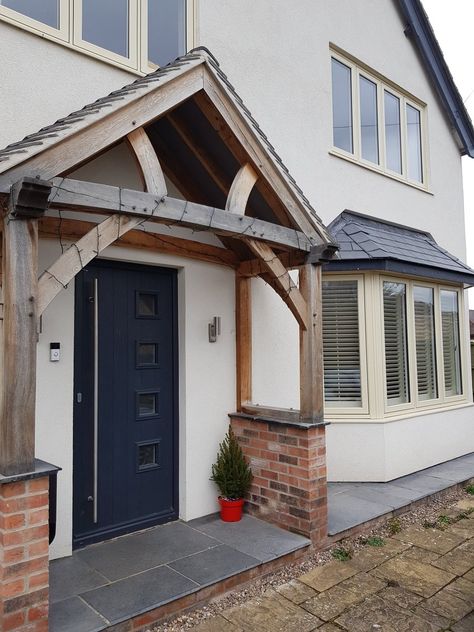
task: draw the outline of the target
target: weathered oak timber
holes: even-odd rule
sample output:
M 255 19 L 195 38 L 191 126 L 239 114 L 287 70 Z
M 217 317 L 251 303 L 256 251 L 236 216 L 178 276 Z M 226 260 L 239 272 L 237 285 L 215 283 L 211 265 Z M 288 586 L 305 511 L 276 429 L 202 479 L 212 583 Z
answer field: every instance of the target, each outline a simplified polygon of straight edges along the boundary
M 8 215 L 4 218 L 2 263 L 3 271 L 3 367 L 1 383 L 0 422 L 0 472 L 6 476 L 32 471 L 35 461 L 35 409 L 36 375 L 37 309 L 38 218 L 45 212 L 50 188 L 48 183 L 29 181 L 16 183 L 12 188 Z
M 51 265 L 41 274 L 38 284 L 38 316 L 40 316 L 55 297 L 89 262 L 108 246 L 115 242 L 123 234 L 137 227 L 144 220 L 134 217 L 125 217 L 115 214 L 98 224 L 78 241 L 74 243 Z
M 266 273 L 267 271 L 261 259 L 260 258 L 243 261 L 239 264 L 238 270 L 239 276 L 256 277 Z M 278 253 L 278 257 L 287 270 L 298 268 L 306 262 L 306 255 L 307 254 L 295 251 L 290 251 L 286 252 L 282 252 Z
M 274 162 L 259 143 L 250 142 L 250 138 L 256 137 L 255 131 L 235 115 L 235 107 L 223 88 L 216 83 L 209 73 L 209 69 L 204 68 L 204 90 L 207 96 L 216 107 L 229 127 L 248 153 L 252 163 L 257 166 L 258 170 L 271 185 L 298 227 L 307 234 L 312 236 L 320 243 L 330 238 L 327 234 L 321 235 L 319 231 L 321 227 L 312 222 L 306 212 L 301 209 L 297 194 L 290 186 L 285 183 Z
M 158 95 L 153 91 L 144 94 L 138 99 L 111 113 L 106 117 L 100 117 L 95 123 L 89 124 L 74 134 L 66 137 L 59 143 L 28 159 L 27 165 L 20 164 L 0 176 L 0 192 L 7 193 L 11 184 L 27 173 L 46 179 L 50 179 L 71 169 L 85 160 L 89 160 L 115 143 L 133 130 L 149 123 L 194 94 L 203 87 L 203 65 L 201 60 L 189 63 L 190 71 L 180 76 L 163 79 Z M 196 68 L 190 68 L 194 63 Z
M 247 239 L 246 242 L 249 247 L 261 260 L 264 268 L 270 276 L 272 280 L 272 285 L 288 306 L 290 310 L 302 328 L 306 329 L 308 325 L 308 314 L 307 305 L 300 291 L 291 278 L 288 271 L 283 265 L 278 257 L 274 252 L 267 244 L 251 239 Z
M 279 420 L 292 423 L 301 422 L 299 410 L 274 407 L 263 406 L 247 403 L 242 406 L 241 412 L 257 417 Z
M 165 234 L 141 230 L 132 230 L 122 235 L 114 244 L 114 247 L 123 247 L 147 250 L 164 253 L 235 268 L 240 264 L 233 252 L 223 248 L 191 240 L 180 238 Z M 95 228 L 97 223 L 65 218 L 60 219 L 55 217 L 44 217 L 39 222 L 39 233 L 40 237 L 58 240 L 59 234 L 65 241 L 76 241 Z
M 233 181 L 226 202 L 226 210 L 238 214 L 244 215 L 246 210 L 246 206 L 251 192 L 258 178 L 258 176 L 250 164 L 248 162 L 240 168 Z
M 307 329 L 300 328 L 300 415 L 301 421 L 314 423 L 323 421 L 324 411 L 323 382 L 323 350 L 322 327 L 322 282 L 321 265 L 307 264 L 300 269 L 299 283 L 300 291 L 307 304 L 307 319 L 308 325 Z
M 251 279 L 236 275 L 236 374 L 237 390 L 236 397 L 237 411 L 242 411 L 242 405 L 252 400 L 252 313 L 251 290 Z
M 90 212 L 117 212 L 134 217 L 147 218 L 152 221 L 208 229 L 217 233 L 239 238 L 251 237 L 255 239 L 308 252 L 315 243 L 313 239 L 296 230 L 254 218 L 235 214 L 224 210 L 180 200 L 166 196 L 163 200 L 149 193 L 106 185 L 68 179 L 54 178 L 50 202 L 52 208 L 72 209 Z
M 167 195 L 167 187 L 165 181 L 163 172 L 158 158 L 151 142 L 145 130 L 142 127 L 131 132 L 127 136 L 127 140 L 135 156 L 141 171 L 147 191 L 157 196 L 163 196 Z

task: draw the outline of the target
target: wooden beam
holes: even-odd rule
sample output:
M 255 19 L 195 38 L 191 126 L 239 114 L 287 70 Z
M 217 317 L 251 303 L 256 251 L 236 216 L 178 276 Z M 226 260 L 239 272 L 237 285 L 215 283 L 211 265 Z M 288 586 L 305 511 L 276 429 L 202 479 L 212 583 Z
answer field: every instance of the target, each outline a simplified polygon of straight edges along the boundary
M 62 140 L 27 160 L 26 164 L 20 164 L 0 175 L 0 192 L 7 192 L 12 184 L 27 173 L 47 180 L 67 172 L 86 160 L 90 160 L 95 156 L 114 144 L 133 130 L 151 122 L 203 88 L 203 61 L 195 61 L 196 68 L 190 68 L 194 61 L 189 64 L 190 70 L 180 76 L 171 75 L 160 80 L 159 91 L 151 90 L 143 94 L 137 93 L 138 98 L 116 110 L 95 120 L 93 116 L 87 117 L 85 126 Z M 91 123 L 86 125 L 90 117 Z
M 127 134 L 127 140 L 134 154 L 140 168 L 145 184 L 147 191 L 157 196 L 167 196 L 167 188 L 163 172 L 158 158 L 151 142 L 143 127 L 141 127 Z
M 239 264 L 237 272 L 240 276 L 255 277 L 266 273 L 267 271 L 261 259 L 259 258 L 243 261 Z M 302 253 L 291 250 L 287 252 L 279 252 L 278 257 L 287 270 L 298 268 L 305 263 L 307 255 L 306 253 Z
M 322 313 L 322 298 L 321 265 L 307 264 L 300 269 L 299 285 L 301 292 L 306 301 L 308 326 L 306 329 L 300 328 L 300 416 L 302 421 L 314 423 L 323 422 L 324 412 L 324 406 L 323 383 L 324 379 L 323 364 Z
M 203 151 L 201 147 L 192 142 L 190 132 L 178 117 L 175 111 L 167 114 L 166 118 L 180 138 L 191 152 L 198 160 L 202 166 L 220 190 L 227 195 L 229 188 L 229 183 L 221 173 L 217 164 L 211 160 L 207 152 Z
M 3 225 L 3 247 L 2 256 L 3 278 L 3 360 L 0 393 L 0 473 L 8 476 L 33 471 L 35 459 L 35 412 L 36 372 L 38 257 L 38 219 L 45 211 L 50 188 L 48 183 L 39 182 L 20 182 L 12 188 L 9 211 Z
M 247 403 L 242 406 L 242 412 L 256 417 L 296 423 L 300 421 L 300 415 L 299 410 L 274 407 L 263 406 Z
M 138 226 L 144 220 L 134 217 L 125 217 L 115 214 L 98 224 L 78 241 L 74 243 L 50 266 L 41 274 L 38 284 L 38 315 L 41 315 L 51 302 L 93 258 L 127 232 Z
M 209 69 L 205 67 L 204 78 L 204 90 L 207 96 L 217 109 L 224 120 L 247 152 L 251 162 L 256 166 L 267 182 L 271 184 L 275 192 L 284 205 L 288 213 L 300 230 L 313 237 L 320 244 L 330 239 L 324 227 L 316 219 L 312 219 L 309 210 L 303 209 L 300 197 L 294 188 L 289 183 L 267 148 L 263 144 L 258 132 L 248 119 L 240 113 L 236 115 L 236 105 L 225 88 L 218 82 Z
M 258 176 L 250 164 L 248 162 L 240 168 L 235 177 L 230 188 L 226 203 L 225 209 L 233 213 L 245 215 L 247 203 L 252 190 L 258 178 Z
M 121 236 L 114 244 L 114 247 L 124 247 L 154 251 L 235 268 L 239 265 L 239 261 L 232 251 L 225 249 L 191 240 L 179 238 L 170 235 L 141 230 L 132 230 Z M 95 228 L 96 223 L 79 220 L 51 217 L 45 217 L 39 221 L 39 231 L 40 237 L 54 239 L 62 238 L 67 241 L 76 241 Z
M 272 249 L 266 244 L 253 239 L 247 239 L 246 242 L 251 250 L 261 259 L 263 266 L 272 279 L 272 285 L 278 292 L 291 311 L 302 328 L 306 329 L 308 324 L 307 304 L 299 290 L 291 278 L 288 272 Z
M 210 230 L 216 233 L 244 239 L 248 237 L 308 252 L 314 244 L 313 240 L 302 233 L 289 228 L 254 218 L 235 214 L 224 210 L 180 200 L 166 196 L 163 201 L 148 193 L 106 185 L 67 179 L 55 178 L 50 199 L 51 207 L 77 210 L 96 213 L 107 212 L 118 212 L 133 217 L 139 217 L 168 224 L 176 224 Z
M 252 312 L 251 289 L 251 279 L 242 277 L 236 274 L 236 368 L 237 388 L 236 399 L 237 411 L 242 411 L 242 405 L 252 401 Z

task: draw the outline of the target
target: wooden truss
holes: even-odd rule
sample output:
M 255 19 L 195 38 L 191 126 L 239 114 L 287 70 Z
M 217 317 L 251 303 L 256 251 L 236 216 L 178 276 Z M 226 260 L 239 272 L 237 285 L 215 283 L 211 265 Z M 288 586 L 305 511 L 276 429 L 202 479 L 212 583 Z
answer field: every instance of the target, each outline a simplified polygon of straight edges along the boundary
M 207 97 L 221 112 L 231 132 L 228 141 L 240 165 L 232 182 L 228 183 L 208 160 L 204 150 L 191 143 L 179 117 L 172 111 L 168 123 L 204 166 L 226 199 L 222 208 L 169 197 L 162 166 L 149 136 L 141 124 L 157 114 L 151 98 L 143 98 L 130 130 L 131 111 L 126 117 L 113 114 L 89 136 L 86 130 L 31 158 L 31 164 L 13 167 L 0 182 L 0 191 L 6 204 L 3 220 L 2 276 L 3 282 L 3 376 L 1 392 L 0 473 L 10 475 L 32 470 L 34 463 L 34 439 L 37 323 L 40 316 L 61 290 L 95 257 L 111 245 L 151 249 L 228 266 L 235 270 L 236 304 L 236 327 L 237 411 L 301 423 L 320 423 L 323 416 L 321 312 L 321 270 L 319 252 L 327 243 L 314 228 L 314 219 L 300 215 L 287 189 L 280 184 L 271 160 L 252 144 L 233 116 L 231 104 L 222 89 L 211 83 L 203 70 L 194 69 L 177 82 L 165 85 L 158 105 L 159 113 L 176 103 L 176 89 L 181 89 L 179 101 L 196 92 L 196 87 L 207 83 Z M 251 281 L 254 276 L 262 277 L 278 294 L 292 312 L 300 327 L 300 411 L 252 406 L 252 328 Z M 130 147 L 141 172 L 145 191 L 139 191 L 56 176 L 64 168 L 68 169 L 84 160 L 88 152 L 87 141 L 93 143 L 91 156 L 121 135 Z M 144 222 L 212 231 L 230 250 L 160 233 L 139 230 Z M 38 277 L 37 262 L 38 236 L 57 237 L 58 230 L 71 243 L 64 253 Z M 257 185 L 270 199 L 280 194 L 274 215 L 281 224 L 247 214 L 250 196 Z M 44 214 L 51 209 L 69 210 L 69 217 L 60 219 Z M 78 212 L 94 214 L 93 221 L 71 218 Z M 299 283 L 295 282 L 288 270 L 299 268 Z M 218 124 L 208 108 L 205 113 L 214 126 Z M 287 215 L 282 214 L 281 200 L 291 209 Z M 100 222 L 95 221 L 98 214 L 106 217 Z M 297 214 L 298 222 L 289 221 Z

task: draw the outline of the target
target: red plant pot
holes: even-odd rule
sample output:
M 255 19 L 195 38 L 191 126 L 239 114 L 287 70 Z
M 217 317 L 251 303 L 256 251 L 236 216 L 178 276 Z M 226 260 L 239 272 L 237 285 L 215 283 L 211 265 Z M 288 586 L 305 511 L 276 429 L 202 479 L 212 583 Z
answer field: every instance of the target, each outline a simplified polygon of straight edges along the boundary
M 220 516 L 222 521 L 228 522 L 232 522 L 241 521 L 242 515 L 244 500 L 242 499 L 230 500 L 219 496 L 218 500 L 220 505 Z

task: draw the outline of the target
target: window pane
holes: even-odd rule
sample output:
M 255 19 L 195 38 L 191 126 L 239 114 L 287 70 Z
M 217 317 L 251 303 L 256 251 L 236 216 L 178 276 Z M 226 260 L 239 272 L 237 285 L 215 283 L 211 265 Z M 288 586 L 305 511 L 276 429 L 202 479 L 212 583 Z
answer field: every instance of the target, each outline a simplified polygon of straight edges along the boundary
M 361 127 L 361 146 L 362 158 L 378 164 L 379 160 L 378 139 L 377 112 L 377 87 L 375 83 L 360 75 L 360 105 Z
M 443 346 L 444 370 L 445 394 L 447 396 L 459 395 L 462 393 L 461 378 L 461 369 L 460 346 L 458 297 L 455 291 L 442 290 L 440 293 L 441 299 L 442 332 Z
M 386 153 L 386 165 L 388 169 L 400 173 L 402 172 L 401 157 L 400 114 L 400 99 L 385 90 L 384 97 L 385 131 Z
M 136 301 L 136 316 L 140 318 L 156 318 L 158 315 L 158 293 L 137 292 Z
M 158 393 L 139 393 L 138 396 L 138 416 L 140 417 L 153 416 L 158 414 Z
M 434 323 L 434 292 L 432 288 L 414 286 L 414 299 L 415 328 L 416 346 L 417 377 L 418 385 L 418 396 L 420 400 L 428 400 L 437 398 L 438 394 L 438 388 L 436 370 L 435 330 Z
M 4 6 L 20 13 L 54 28 L 59 28 L 60 21 L 59 18 L 59 0 L 0 0 L 0 6 Z
M 144 343 L 140 342 L 137 346 L 137 366 L 154 366 L 157 364 L 158 356 L 158 345 L 155 343 Z
M 360 407 L 362 403 L 359 339 L 358 294 L 357 281 L 330 281 L 323 283 L 323 341 L 324 363 L 324 388 L 326 405 L 333 406 L 355 406 Z
M 419 182 L 423 182 L 422 171 L 421 135 L 421 126 L 420 111 L 413 107 L 407 104 L 406 108 L 407 120 L 407 143 L 408 175 L 410 179 L 415 180 Z
M 351 69 L 345 65 L 332 58 L 332 88 L 333 110 L 333 142 L 335 146 L 352 153 L 353 151 L 352 112 L 351 79 Z
M 148 0 L 148 57 L 149 61 L 159 66 L 163 66 L 186 52 L 185 39 L 186 28 L 185 25 L 185 18 L 186 0 Z
M 82 39 L 93 44 L 125 57 L 129 56 L 129 0 L 82 0 Z
M 383 291 L 385 355 L 386 375 L 386 389 L 388 405 L 402 404 L 410 401 L 408 367 L 406 308 L 406 288 L 405 284 L 389 282 L 384 282 Z
M 146 444 L 138 446 L 138 470 L 144 470 L 154 468 L 159 465 L 158 457 L 159 457 L 159 443 L 154 443 L 152 444 Z

